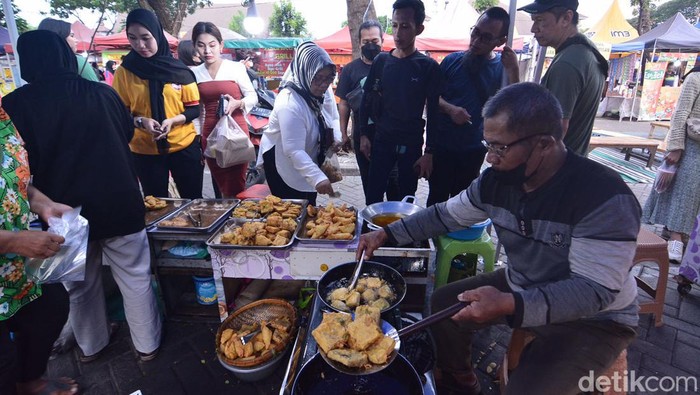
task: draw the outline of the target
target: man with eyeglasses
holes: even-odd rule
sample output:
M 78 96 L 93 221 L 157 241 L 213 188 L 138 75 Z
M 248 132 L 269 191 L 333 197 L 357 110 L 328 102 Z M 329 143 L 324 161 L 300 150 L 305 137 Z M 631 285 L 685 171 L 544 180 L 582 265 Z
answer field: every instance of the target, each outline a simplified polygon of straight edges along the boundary
M 483 122 L 481 111 L 485 103 L 501 87 L 504 73 L 509 84 L 519 82 L 519 72 L 516 54 L 508 47 L 504 47 L 501 54 L 494 52 L 495 48 L 505 44 L 510 26 L 510 19 L 508 13 L 500 7 L 493 7 L 486 10 L 471 29 L 471 37 L 469 50 L 448 55 L 440 64 L 446 86 L 439 101 L 440 113 L 437 118 L 437 129 L 439 136 L 428 150 L 432 150 L 432 173 L 429 179 L 429 194 L 427 202 L 429 206 L 455 196 L 467 187 L 479 174 L 486 152 L 481 145 L 483 134 Z
M 534 83 L 519 83 L 501 89 L 484 107 L 484 144 L 488 151 L 486 159 L 492 164 L 468 188 L 457 196 L 393 223 L 383 229 L 361 236 L 357 251 L 368 257 L 383 244 L 404 245 L 461 229 L 490 218 L 508 255 L 507 268 L 450 283 L 436 290 L 432 296 L 431 310 L 434 314 L 460 301 L 468 304 L 455 315 L 431 327 L 438 353 L 436 378 L 439 394 L 479 394 L 480 386 L 472 367 L 471 342 L 473 331 L 494 324 L 506 324 L 514 328 L 527 328 L 537 335 L 521 356 L 518 366 L 509 378 L 506 394 L 578 394 L 580 378 L 604 372 L 635 337 L 638 321 L 637 288 L 631 269 L 640 223 L 640 207 L 633 193 L 613 170 L 567 150 L 562 141 L 562 111 L 557 99 L 546 88 Z
M 578 31 L 578 0 L 535 0 L 534 2 L 518 9 L 531 14 L 533 22 L 531 30 L 539 44 L 544 47 L 551 46 L 556 50 L 556 54 L 540 83 L 551 91 L 561 103 L 563 114 L 564 143 L 570 150 L 586 157 L 596 114 L 608 72 L 608 62 L 599 52 L 593 43 Z

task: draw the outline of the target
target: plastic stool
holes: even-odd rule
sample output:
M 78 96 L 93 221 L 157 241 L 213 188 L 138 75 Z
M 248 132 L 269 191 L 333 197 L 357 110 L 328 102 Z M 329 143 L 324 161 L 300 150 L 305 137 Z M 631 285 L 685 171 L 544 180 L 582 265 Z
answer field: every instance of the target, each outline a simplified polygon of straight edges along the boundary
M 239 199 L 254 198 L 264 198 L 271 194 L 270 190 L 267 184 L 255 184 L 239 193 L 235 196 Z
M 444 235 L 436 237 L 437 257 L 437 265 L 435 277 L 435 287 L 437 288 L 446 284 L 447 282 L 451 266 L 451 262 L 454 257 L 460 254 L 469 253 L 481 256 L 484 261 L 484 272 L 490 272 L 494 270 L 495 258 L 496 249 L 489 234 L 485 230 L 478 239 L 469 241 L 455 240 Z

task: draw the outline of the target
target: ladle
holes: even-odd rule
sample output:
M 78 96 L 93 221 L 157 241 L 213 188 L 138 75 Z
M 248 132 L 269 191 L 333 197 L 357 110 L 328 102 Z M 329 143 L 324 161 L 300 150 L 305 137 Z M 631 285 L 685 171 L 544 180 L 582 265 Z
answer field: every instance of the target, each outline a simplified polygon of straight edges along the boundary
M 465 302 L 459 302 L 439 312 L 406 327 L 398 331 L 391 325 L 385 321 L 381 320 L 381 328 L 383 333 L 395 340 L 395 345 L 394 350 L 388 357 L 386 363 L 379 365 L 371 365 L 370 367 L 361 369 L 348 367 L 338 362 L 331 360 L 323 351 L 319 349 L 319 353 L 328 364 L 339 372 L 351 375 L 369 375 L 383 370 L 391 364 L 395 360 L 400 348 L 401 337 L 409 336 L 414 333 L 452 316 L 469 304 Z

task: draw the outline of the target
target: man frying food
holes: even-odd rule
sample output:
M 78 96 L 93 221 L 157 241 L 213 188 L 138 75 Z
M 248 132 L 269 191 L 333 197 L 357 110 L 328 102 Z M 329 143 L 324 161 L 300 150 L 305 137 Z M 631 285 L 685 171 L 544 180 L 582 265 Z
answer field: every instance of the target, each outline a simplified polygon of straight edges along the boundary
M 507 394 L 577 394 L 580 377 L 603 373 L 635 337 L 638 320 L 637 287 L 630 271 L 640 224 L 640 207 L 635 197 L 615 171 L 568 151 L 562 141 L 562 111 L 556 98 L 543 87 L 532 83 L 521 83 L 504 88 L 487 102 L 484 108 L 484 146 L 488 149 L 487 160 L 491 165 L 465 190 L 455 197 L 361 237 L 357 251 L 358 259 L 364 249 L 367 256 L 384 244 L 403 245 L 461 229 L 490 218 L 508 255 L 508 268 L 451 283 L 436 290 L 432 297 L 432 312 L 440 311 L 460 301 L 470 303 L 450 319 L 444 320 L 431 328 L 438 348 L 438 393 L 477 394 L 481 390 L 471 363 L 471 337 L 474 329 L 502 322 L 514 328 L 529 328 L 537 337 L 526 349 L 508 383 Z

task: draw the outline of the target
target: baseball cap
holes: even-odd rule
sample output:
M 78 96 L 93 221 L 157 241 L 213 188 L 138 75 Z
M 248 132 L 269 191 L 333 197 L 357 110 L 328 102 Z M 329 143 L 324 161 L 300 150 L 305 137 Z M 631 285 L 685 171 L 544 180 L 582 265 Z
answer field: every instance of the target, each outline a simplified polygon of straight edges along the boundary
M 520 11 L 524 11 L 532 14 L 544 12 L 552 8 L 557 7 L 562 7 L 576 11 L 579 3 L 578 0 L 535 0 L 534 2 L 518 9 Z

